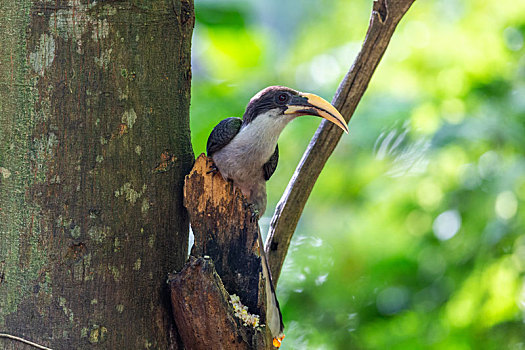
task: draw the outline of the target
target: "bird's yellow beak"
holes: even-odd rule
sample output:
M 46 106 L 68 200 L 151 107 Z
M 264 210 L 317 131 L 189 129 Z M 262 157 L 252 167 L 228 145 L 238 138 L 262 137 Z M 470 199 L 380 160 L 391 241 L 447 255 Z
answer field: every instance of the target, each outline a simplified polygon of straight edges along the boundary
M 314 94 L 306 93 L 299 93 L 299 95 L 293 97 L 287 105 L 287 108 L 284 112 L 284 114 L 294 114 L 298 116 L 305 115 L 312 115 L 321 117 L 333 123 L 341 128 L 346 133 L 348 133 L 348 127 L 346 122 L 337 109 L 324 99 Z

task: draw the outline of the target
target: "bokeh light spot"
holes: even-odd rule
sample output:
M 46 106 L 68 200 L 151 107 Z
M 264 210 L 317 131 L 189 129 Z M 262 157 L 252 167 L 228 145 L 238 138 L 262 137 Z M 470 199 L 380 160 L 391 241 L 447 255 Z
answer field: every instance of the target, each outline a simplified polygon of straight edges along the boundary
M 498 216 L 499 217 L 506 220 L 510 219 L 515 216 L 518 208 L 518 202 L 516 197 L 513 192 L 509 191 L 505 191 L 500 193 L 499 193 L 496 199 L 495 206 L 495 211 Z
M 412 114 L 411 119 L 412 126 L 414 130 L 421 132 L 425 134 L 432 134 L 437 130 L 440 125 L 440 120 L 436 109 L 434 105 L 428 103 L 420 106 L 415 109 Z
M 450 98 L 443 101 L 442 106 L 442 110 L 443 116 L 449 123 L 454 124 L 458 124 L 464 120 L 465 114 L 465 105 L 463 101 L 457 98 Z
M 519 29 L 518 29 L 514 27 L 507 27 L 504 31 L 503 33 L 505 41 L 506 46 L 511 50 L 514 51 L 518 51 L 522 49 L 523 48 L 524 40 L 523 36 Z
M 463 93 L 465 89 L 465 76 L 464 71 L 458 68 L 443 69 L 438 75 L 436 81 L 437 81 L 437 85 L 446 96 L 457 96 Z
M 320 275 L 316 278 L 315 283 L 318 287 L 319 286 L 326 282 L 328 275 L 328 273 L 326 273 L 321 275 Z
M 439 250 L 432 247 L 433 248 L 427 248 L 421 251 L 418 256 L 418 260 L 419 272 L 421 276 L 430 279 L 434 279 L 440 277 L 444 272 L 446 270 L 447 264 L 445 259 Z
M 420 210 L 412 210 L 408 215 L 405 221 L 405 225 L 409 233 L 413 235 L 422 235 L 430 229 L 432 222 L 430 215 Z
M 440 240 L 447 240 L 455 236 L 459 230 L 461 226 L 461 216 L 457 210 L 449 210 L 440 214 L 434 221 L 433 226 L 433 230 L 436 237 Z
M 418 202 L 423 208 L 428 209 L 433 209 L 437 207 L 443 198 L 443 194 L 441 189 L 434 181 L 427 179 L 420 183 L 417 189 L 416 194 Z
M 464 164 L 460 166 L 459 173 L 460 181 L 465 188 L 470 189 L 474 189 L 480 185 L 481 181 L 479 171 L 475 164 L 471 163 L 467 163 L 469 164 Z
M 401 311 L 407 307 L 409 299 L 409 292 L 405 287 L 401 287 L 393 286 L 394 287 L 389 287 L 379 293 L 377 297 L 376 304 L 378 310 L 381 314 L 386 315 L 392 315 L 397 313 Z
M 500 158 L 498 154 L 494 151 L 489 151 L 480 156 L 478 163 L 478 169 L 479 173 L 482 178 L 488 178 L 497 173 L 499 168 L 500 162 Z
M 516 268 L 521 272 L 525 272 L 525 236 L 521 236 L 516 239 L 514 246 L 512 257 L 512 260 Z

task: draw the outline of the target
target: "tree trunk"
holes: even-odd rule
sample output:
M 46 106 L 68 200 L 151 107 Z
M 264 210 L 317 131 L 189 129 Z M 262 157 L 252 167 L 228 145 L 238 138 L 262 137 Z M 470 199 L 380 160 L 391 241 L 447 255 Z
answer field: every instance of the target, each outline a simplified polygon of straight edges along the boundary
M 188 219 L 182 204 L 183 181 L 193 162 L 189 125 L 190 79 L 190 46 L 194 17 L 192 0 L 153 1 L 58 1 L 0 0 L 0 263 L 0 333 L 9 333 L 55 349 L 165 349 L 177 347 L 166 281 L 167 272 L 181 269 L 187 257 Z M 20 342 L 0 337 L 0 349 L 20 349 Z

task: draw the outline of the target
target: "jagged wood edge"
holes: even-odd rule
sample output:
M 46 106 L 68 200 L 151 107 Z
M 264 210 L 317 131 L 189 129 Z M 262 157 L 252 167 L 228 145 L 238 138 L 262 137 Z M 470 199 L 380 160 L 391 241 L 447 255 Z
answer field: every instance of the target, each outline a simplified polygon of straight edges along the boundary
M 341 129 L 331 123 L 323 121 L 315 133 L 278 204 L 271 221 L 265 248 L 270 267 L 274 285 L 277 285 L 281 270 L 294 232 L 307 200 L 318 177 L 327 160 L 334 150 L 342 135 Z M 338 109 L 348 122 L 352 116 L 368 85 L 388 45 L 397 25 L 415 0 L 378 0 L 374 2 L 369 27 L 361 49 L 351 68 L 339 86 L 331 103 Z

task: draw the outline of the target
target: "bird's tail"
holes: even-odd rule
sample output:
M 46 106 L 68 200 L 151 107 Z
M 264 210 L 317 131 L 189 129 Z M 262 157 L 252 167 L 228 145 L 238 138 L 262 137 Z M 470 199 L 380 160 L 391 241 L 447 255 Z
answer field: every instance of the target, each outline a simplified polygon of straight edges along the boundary
M 273 345 L 278 348 L 281 344 L 281 342 L 284 337 L 284 325 L 282 320 L 282 316 L 276 295 L 267 258 L 265 252 L 259 225 L 258 227 L 258 240 L 262 267 L 263 277 L 266 281 L 265 285 L 266 303 L 266 323 L 270 330 L 273 340 Z

